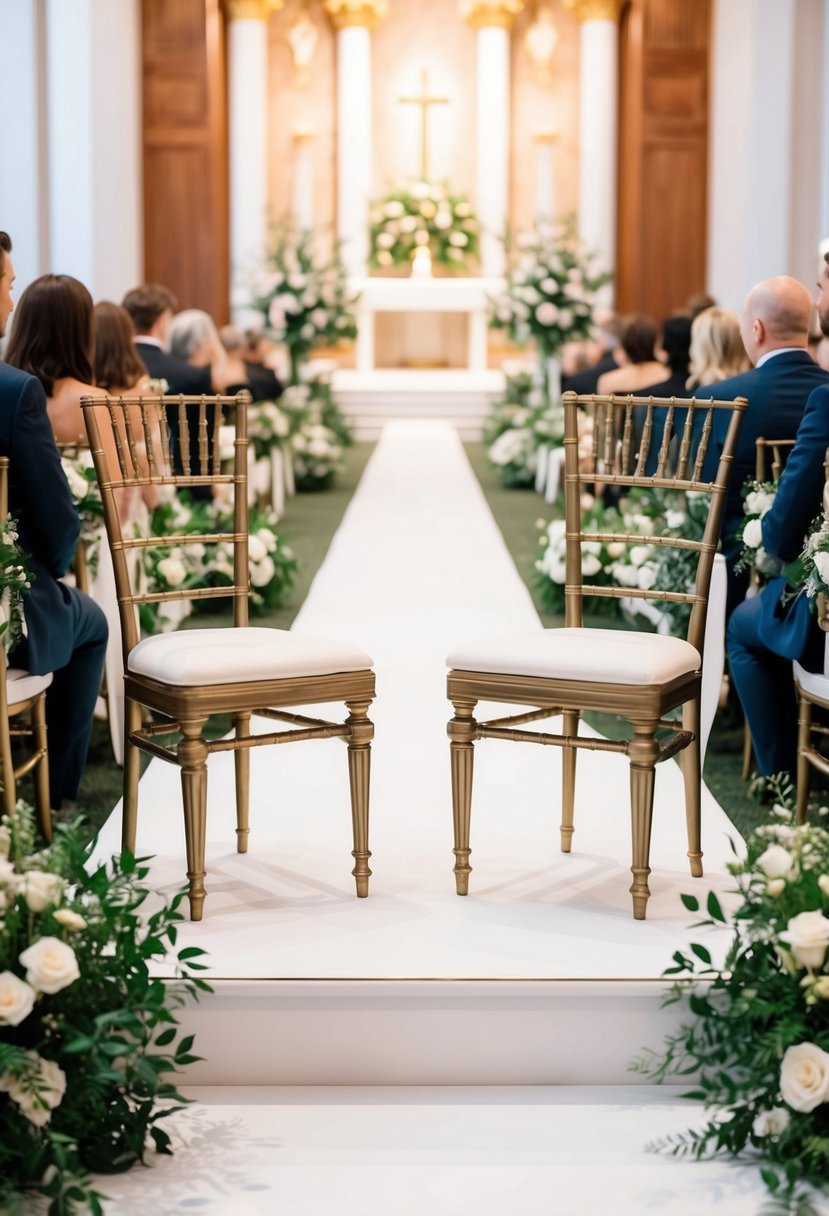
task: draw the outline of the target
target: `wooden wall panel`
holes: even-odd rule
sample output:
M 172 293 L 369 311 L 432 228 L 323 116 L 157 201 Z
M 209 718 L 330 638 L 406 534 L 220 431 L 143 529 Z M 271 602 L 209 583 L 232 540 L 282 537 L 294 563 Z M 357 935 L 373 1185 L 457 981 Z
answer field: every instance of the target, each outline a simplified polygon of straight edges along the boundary
M 227 119 L 224 21 L 218 0 L 142 0 L 145 281 L 161 282 L 174 292 L 181 308 L 196 307 L 209 311 L 219 325 L 227 321 L 229 312 L 229 272 Z
M 644 312 L 658 322 L 670 312 L 685 305 L 689 297 L 705 289 L 706 264 L 709 101 L 710 0 L 627 0 L 622 15 L 620 35 L 620 145 L 616 299 L 620 312 Z

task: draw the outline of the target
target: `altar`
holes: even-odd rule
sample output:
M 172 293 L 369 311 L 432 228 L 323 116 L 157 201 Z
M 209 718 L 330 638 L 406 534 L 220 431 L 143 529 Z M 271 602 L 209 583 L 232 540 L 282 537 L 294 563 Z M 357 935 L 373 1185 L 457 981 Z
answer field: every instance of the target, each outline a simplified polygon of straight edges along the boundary
M 376 437 L 388 419 L 404 416 L 444 418 L 454 423 L 465 438 L 480 438 L 483 421 L 497 397 L 504 391 L 505 379 L 500 369 L 488 367 L 488 316 L 491 299 L 503 289 L 503 279 L 476 277 L 366 277 L 349 278 L 349 289 L 360 296 L 355 307 L 358 324 L 354 369 L 341 369 L 333 375 L 333 388 L 338 403 L 354 425 L 359 437 Z M 377 322 L 379 315 L 401 314 L 410 322 L 415 318 L 420 338 L 428 324 L 439 330 L 449 315 L 465 318 L 464 366 L 443 366 L 438 346 L 424 358 L 421 346 L 413 356 L 385 366 L 378 357 Z

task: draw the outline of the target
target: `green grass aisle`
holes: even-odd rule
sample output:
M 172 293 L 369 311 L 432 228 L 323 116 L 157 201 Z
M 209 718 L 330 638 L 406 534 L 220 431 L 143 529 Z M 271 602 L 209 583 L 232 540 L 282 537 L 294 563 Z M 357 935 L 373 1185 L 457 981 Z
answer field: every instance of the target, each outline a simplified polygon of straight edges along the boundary
M 562 507 L 548 505 L 541 496 L 530 489 L 504 489 L 498 474 L 489 463 L 482 443 L 466 443 L 465 450 L 521 577 L 527 584 L 544 627 L 561 626 L 564 619 L 544 611 L 536 588 L 534 563 L 540 552 L 538 543 L 541 532 L 536 521 L 543 520 L 545 524 L 562 513 Z M 748 797 L 748 785 L 741 777 L 742 727 L 727 724 L 718 712 L 707 751 L 704 772 L 705 780 L 712 793 L 740 832 L 745 835 L 769 819 L 769 809 Z M 612 737 L 620 737 L 619 729 L 625 725 L 618 720 L 602 716 L 591 720 L 595 728 Z M 607 626 L 611 622 L 599 620 L 595 624 Z

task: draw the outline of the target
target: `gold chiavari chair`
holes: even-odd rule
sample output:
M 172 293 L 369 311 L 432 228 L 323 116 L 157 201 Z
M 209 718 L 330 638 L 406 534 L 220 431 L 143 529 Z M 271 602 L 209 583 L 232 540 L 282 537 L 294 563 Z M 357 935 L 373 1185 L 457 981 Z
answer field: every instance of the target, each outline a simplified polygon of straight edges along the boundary
M 233 397 L 83 397 L 82 404 L 104 506 L 106 528 L 113 560 L 123 640 L 125 692 L 125 738 L 123 846 L 134 852 L 137 827 L 139 749 L 181 768 L 191 918 L 198 921 L 203 915 L 208 755 L 233 750 L 236 774 L 237 850 L 246 853 L 249 833 L 250 749 L 265 744 L 336 737 L 347 743 L 357 896 L 368 895 L 368 818 L 370 749 L 374 729 L 366 713 L 376 691 L 371 657 L 353 646 L 274 629 L 249 627 L 247 406 L 251 397 L 245 392 Z M 231 533 L 143 537 L 123 536 L 116 503 L 118 492 L 147 485 L 192 489 L 205 486 L 231 495 L 233 526 Z M 133 585 L 128 554 L 154 547 L 171 552 L 184 551 L 188 545 L 229 547 L 232 552 L 232 586 L 140 591 Z M 140 639 L 136 612 L 141 603 L 231 597 L 234 626 L 178 631 Z M 343 701 L 349 712 L 344 722 L 332 722 L 287 711 L 292 707 Z M 218 432 L 226 417 L 234 425 L 234 460 L 231 472 L 221 472 Z M 216 714 L 231 714 L 234 728 L 230 738 L 207 740 L 204 726 Z M 249 722 L 253 713 L 286 725 L 288 729 L 252 735 Z M 142 707 L 151 711 L 159 721 L 142 723 Z M 175 735 L 175 743 L 161 744 L 163 736 Z
M 789 454 L 795 443 L 795 438 L 777 439 L 768 439 L 764 437 L 757 437 L 755 441 L 755 479 L 759 482 L 770 481 L 776 484 L 780 477 Z M 748 724 L 745 723 L 743 732 L 742 779 L 747 782 L 751 774 L 753 755 L 753 747 Z M 755 572 L 752 578 L 752 594 L 756 594 L 762 582 L 761 577 Z
M 9 668 L 5 648 L 0 639 L 0 780 L 2 784 L 2 808 L 6 815 L 13 814 L 17 801 L 17 781 L 26 774 L 33 773 L 36 815 L 42 833 L 47 842 L 52 840 L 52 822 L 48 768 L 47 734 L 45 716 L 45 693 L 52 681 L 52 674 L 36 676 L 17 668 Z M 8 457 L 0 457 L 0 525 L 6 520 L 8 512 Z M 14 745 L 18 745 L 23 753 L 15 764 Z
M 805 670 L 797 660 L 793 665 L 793 674 L 798 700 L 798 736 L 796 812 L 799 825 L 805 823 L 810 787 L 810 777 L 812 769 L 829 777 L 829 729 L 824 712 L 821 722 L 814 721 L 814 709 L 829 710 L 829 600 L 822 594 L 817 596 L 817 621 L 822 631 L 827 635 L 825 648 L 823 673 L 815 673 Z M 824 463 L 826 481 L 823 497 L 823 513 L 829 513 L 829 448 L 827 448 Z
M 646 916 L 655 764 L 681 752 L 685 791 L 688 850 L 692 876 L 702 875 L 700 812 L 700 684 L 708 593 L 734 448 L 746 401 L 659 399 L 565 393 L 566 618 L 565 627 L 459 645 L 448 656 L 447 692 L 455 712 L 449 724 L 457 893 L 468 892 L 474 742 L 487 738 L 563 747 L 561 851 L 571 851 L 577 751 L 584 748 L 622 753 L 629 758 L 632 831 L 633 916 L 639 920 Z M 696 574 L 693 591 L 636 591 L 647 599 L 691 604 L 691 616 L 686 640 L 653 633 L 587 628 L 583 624 L 583 596 L 624 597 L 628 588 L 588 585 L 582 578 L 582 545 L 595 542 L 675 547 L 696 554 Z M 618 487 L 622 493 L 642 486 L 712 496 L 703 538 L 697 542 L 678 535 L 638 535 L 598 533 L 584 520 L 584 492 L 597 485 Z M 624 716 L 633 728 L 630 741 L 578 737 L 579 718 L 585 709 Z M 702 472 L 714 417 L 721 410 L 731 415 L 714 481 L 703 481 Z M 480 723 L 473 715 L 478 701 L 509 703 L 532 707 L 517 714 Z M 579 456 L 578 411 L 586 406 L 594 421 L 591 457 Z M 525 724 L 563 714 L 562 734 L 523 730 Z M 670 444 L 674 428 L 680 433 L 676 469 L 668 473 Z M 634 410 L 644 412 L 641 442 L 634 444 Z M 682 706 L 682 729 L 665 715 Z M 652 444 L 656 449 L 655 474 L 646 475 Z M 661 411 L 665 422 L 658 444 L 655 411 Z

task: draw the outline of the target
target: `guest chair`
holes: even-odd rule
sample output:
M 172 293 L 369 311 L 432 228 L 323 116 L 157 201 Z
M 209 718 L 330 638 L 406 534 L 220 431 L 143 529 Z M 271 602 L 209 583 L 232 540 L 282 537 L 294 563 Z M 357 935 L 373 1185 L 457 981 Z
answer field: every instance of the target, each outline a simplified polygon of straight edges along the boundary
M 449 724 L 457 893 L 468 893 L 474 742 L 487 738 L 563 747 L 561 851 L 570 852 L 573 830 L 576 758 L 579 749 L 612 751 L 629 756 L 632 835 L 633 916 L 644 920 L 649 894 L 649 854 L 655 764 L 682 751 L 689 856 L 692 876 L 702 875 L 701 826 L 700 687 L 708 595 L 733 453 L 746 401 L 686 400 L 593 395 L 585 397 L 564 393 L 565 425 L 566 609 L 565 627 L 459 645 L 448 657 L 448 695 L 455 712 Z M 583 622 L 583 596 L 595 594 L 619 599 L 630 593 L 625 587 L 588 585 L 582 578 L 582 545 L 597 543 L 670 546 L 695 556 L 693 589 L 639 591 L 644 598 L 692 605 L 687 639 L 642 632 L 587 628 Z M 617 486 L 622 494 L 640 486 L 710 495 L 711 503 L 703 538 L 697 542 L 678 535 L 647 536 L 594 532 L 583 518 L 583 497 L 590 486 Z M 633 726 L 629 742 L 578 736 L 579 718 L 585 709 L 621 715 Z M 714 482 L 703 482 L 701 473 L 716 411 L 732 414 Z M 479 700 L 530 706 L 519 713 L 479 723 L 473 715 Z M 656 457 L 656 474 L 646 475 L 655 409 L 668 410 Z M 579 407 L 588 407 L 594 419 L 591 454 L 579 456 Z M 525 724 L 563 714 L 562 734 L 523 730 Z M 677 465 L 670 475 L 666 472 L 675 417 L 682 420 Z M 633 448 L 633 410 L 646 412 L 638 453 Z M 702 418 L 700 444 L 692 451 L 693 423 Z M 682 706 L 682 726 L 665 715 Z
M 45 718 L 45 693 L 52 681 L 52 674 L 36 676 L 21 669 L 9 667 L 5 648 L 0 639 L 0 781 L 2 785 L 2 809 L 4 814 L 12 816 L 17 802 L 17 782 L 28 773 L 33 773 L 35 807 L 40 829 L 47 842 L 52 838 L 46 723 Z M 8 513 L 8 457 L 0 457 L 0 522 L 5 521 Z M 20 753 L 15 764 L 14 747 L 20 747 Z
M 374 729 L 366 713 L 376 691 L 371 657 L 354 646 L 292 634 L 288 631 L 249 627 L 247 391 L 232 397 L 83 397 L 82 405 L 103 500 L 107 533 L 113 560 L 122 632 L 125 693 L 125 750 L 122 840 L 125 850 L 136 849 L 139 751 L 178 765 L 181 772 L 191 920 L 201 920 L 205 895 L 205 850 L 208 756 L 221 751 L 234 751 L 236 788 L 237 852 L 247 852 L 249 828 L 250 749 L 264 744 L 336 737 L 347 743 L 357 896 L 368 895 L 368 814 L 370 749 Z M 234 529 L 227 533 L 152 537 L 123 536 L 115 500 L 116 491 L 147 485 L 184 489 L 202 487 L 231 497 Z M 189 545 L 221 546 L 231 555 L 232 585 L 159 591 L 136 590 L 128 557 L 136 551 L 157 548 L 175 556 Z M 233 626 L 181 630 L 140 639 L 137 611 L 141 604 L 186 599 L 206 600 L 230 596 L 233 607 Z M 342 700 L 350 712 L 343 722 L 332 722 L 287 711 L 289 707 L 328 703 Z M 228 417 L 235 432 L 233 469 L 222 473 L 219 446 L 220 427 Z M 232 716 L 232 736 L 208 741 L 203 728 L 216 714 Z M 251 734 L 250 723 L 253 714 L 287 725 L 288 729 L 262 734 Z M 175 473 L 171 456 L 171 420 L 176 420 L 184 469 Z M 155 721 L 142 722 L 142 708 L 152 712 Z M 190 425 L 195 416 L 197 431 L 191 442 Z M 170 744 L 158 742 L 165 736 L 175 737 Z
M 814 721 L 814 709 L 829 710 L 829 601 L 824 594 L 816 596 L 817 622 L 826 636 L 823 671 L 819 673 L 807 672 L 797 660 L 793 664 L 793 674 L 798 700 L 798 736 L 796 812 L 799 825 L 805 823 L 810 787 L 811 769 L 829 777 L 829 727 L 823 722 Z M 824 513 L 829 512 L 829 447 L 825 459 L 826 482 L 823 498 Z
M 759 482 L 772 481 L 775 485 L 780 477 L 789 454 L 795 443 L 795 438 L 777 439 L 768 439 L 764 437 L 757 437 L 755 441 L 755 479 Z M 746 782 L 752 773 L 753 749 L 750 731 L 746 721 L 743 733 L 742 778 Z M 757 594 L 762 581 L 755 571 L 747 593 L 748 597 Z

